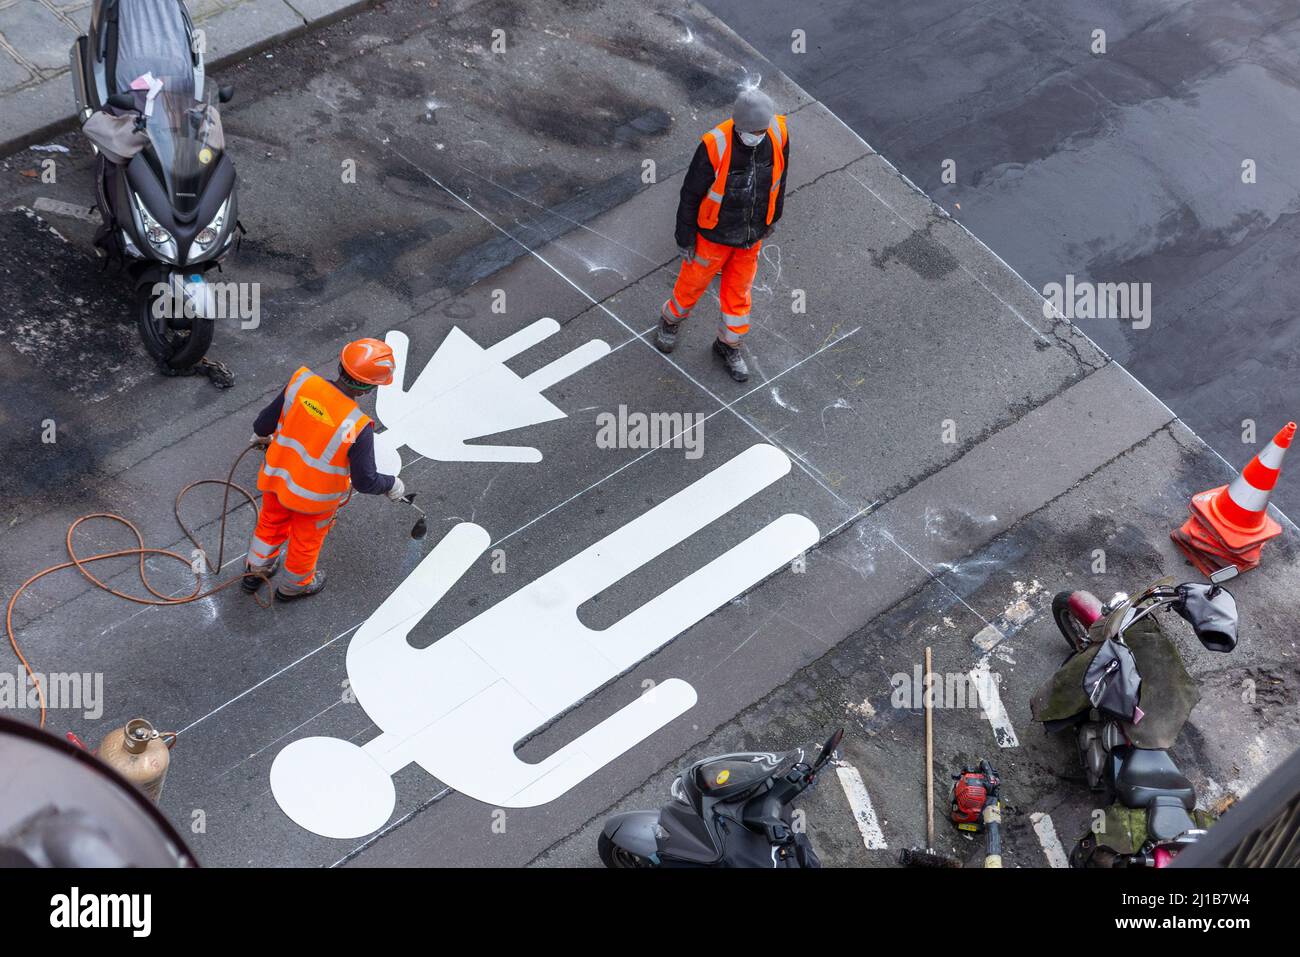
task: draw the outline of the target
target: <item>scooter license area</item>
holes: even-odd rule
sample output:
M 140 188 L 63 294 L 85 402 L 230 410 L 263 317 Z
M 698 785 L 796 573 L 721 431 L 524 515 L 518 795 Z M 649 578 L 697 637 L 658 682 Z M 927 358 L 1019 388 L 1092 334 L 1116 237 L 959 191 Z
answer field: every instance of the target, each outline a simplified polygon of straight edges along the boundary
M 1143 354 L 1178 336 L 1174 267 L 1133 253 L 1118 272 L 1032 215 L 1043 257 L 1000 243 L 994 203 L 1016 163 L 1029 191 L 1046 189 L 1025 141 L 934 123 L 953 166 L 930 176 L 894 127 L 877 125 L 835 85 L 832 64 L 854 72 L 880 38 L 926 30 L 918 12 L 833 3 L 565 3 L 99 0 L 78 7 L 42 0 L 0 9 L 0 414 L 10 492 L 0 504 L 0 571 L 8 601 L 0 665 L 0 863 L 56 878 L 41 925 L 171 937 L 197 905 L 161 884 L 74 886 L 73 869 L 178 869 L 274 880 L 274 868 L 313 869 L 290 895 L 382 892 L 345 883 L 355 868 L 554 869 L 889 869 L 939 894 L 954 869 L 1167 871 L 1161 888 L 1127 874 L 1095 877 L 1096 927 L 1243 930 L 1269 884 L 1191 885 L 1192 877 L 1295 866 L 1299 678 L 1289 630 L 1300 573 L 1288 454 L 1297 427 L 1272 406 L 1291 386 L 1222 386 L 1220 410 L 1241 427 L 1209 434 Z M 1193 176 L 1234 222 L 1261 222 L 1283 196 L 1245 188 L 1234 159 L 1221 183 L 1202 159 Z M 1221 347 L 1188 350 L 1185 376 L 1219 384 L 1216 355 L 1261 313 L 1225 304 Z M 1108 176 L 1105 160 L 1087 151 L 1052 171 L 1062 195 Z M 1077 17 L 1035 10 L 1023 29 L 1102 45 Z M 1222 155 L 1276 155 L 1250 138 L 1268 117 L 1253 111 L 1223 137 Z M 881 124 L 916 78 L 899 62 L 892 83 L 870 66 Z M 1101 4 L 1097 31 L 1146 43 L 1150 28 Z M 962 62 L 964 43 L 930 36 L 925 63 Z M 1092 88 L 1130 60 L 1089 51 Z M 1087 877 L 1013 878 L 1026 896 Z M 1152 235 L 1173 222 L 1152 204 L 1130 209 Z M 1048 67 L 1034 58 L 1015 67 L 1016 85 Z M 1125 348 L 1099 322 L 1124 323 Z

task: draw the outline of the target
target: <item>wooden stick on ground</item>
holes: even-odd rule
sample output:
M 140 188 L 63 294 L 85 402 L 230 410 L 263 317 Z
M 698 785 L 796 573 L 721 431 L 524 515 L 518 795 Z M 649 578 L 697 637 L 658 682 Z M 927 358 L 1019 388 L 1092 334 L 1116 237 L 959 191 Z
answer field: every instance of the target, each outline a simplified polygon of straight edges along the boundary
M 931 674 L 932 664 L 931 648 L 927 646 L 925 650 L 925 664 L 923 685 L 925 724 L 926 798 L 927 837 L 927 849 L 933 850 L 935 846 L 933 778 L 933 749 L 932 678 Z

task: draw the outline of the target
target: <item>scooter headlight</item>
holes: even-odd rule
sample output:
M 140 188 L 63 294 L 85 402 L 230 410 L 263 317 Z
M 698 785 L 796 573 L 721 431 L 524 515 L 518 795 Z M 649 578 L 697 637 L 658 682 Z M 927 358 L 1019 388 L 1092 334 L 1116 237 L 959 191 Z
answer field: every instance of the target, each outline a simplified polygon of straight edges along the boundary
M 189 257 L 191 262 L 208 253 L 224 233 L 228 214 L 229 198 L 221 206 L 210 223 L 196 235 L 193 248 Z
M 175 263 L 177 252 L 174 236 L 154 219 L 141 199 L 133 193 L 132 198 L 140 229 L 155 252 L 166 261 Z
M 686 794 L 683 786 L 682 777 L 679 776 L 674 779 L 670 789 L 670 793 L 673 799 L 685 805 L 690 806 L 690 801 Z

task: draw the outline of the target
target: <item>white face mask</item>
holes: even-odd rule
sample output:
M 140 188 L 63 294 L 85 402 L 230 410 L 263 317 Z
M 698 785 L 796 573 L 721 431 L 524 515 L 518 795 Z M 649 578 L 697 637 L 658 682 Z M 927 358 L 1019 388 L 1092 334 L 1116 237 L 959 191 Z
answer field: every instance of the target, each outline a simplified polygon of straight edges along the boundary
M 751 148 L 757 146 L 765 137 L 765 132 L 758 132 L 754 133 L 746 132 L 740 132 L 739 137 L 743 144 Z

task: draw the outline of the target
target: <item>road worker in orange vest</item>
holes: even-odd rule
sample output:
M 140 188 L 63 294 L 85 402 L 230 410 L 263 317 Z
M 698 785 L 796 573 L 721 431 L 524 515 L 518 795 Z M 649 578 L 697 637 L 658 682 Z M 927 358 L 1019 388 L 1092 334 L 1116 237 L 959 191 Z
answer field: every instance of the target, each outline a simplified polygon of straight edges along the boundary
M 671 297 L 663 305 L 655 343 L 664 354 L 674 351 L 681 322 L 686 319 L 715 276 L 721 272 L 720 295 L 722 316 L 712 350 L 735 381 L 746 382 L 750 374 L 740 348 L 742 336 L 748 331 L 752 288 L 762 244 L 782 215 L 789 160 L 789 144 L 786 116 L 776 114 L 772 99 L 756 88 L 744 89 L 734 105 L 732 118 L 704 134 L 683 183 L 677 213 L 675 237 L 682 263 Z
M 376 472 L 372 420 L 359 410 L 356 399 L 392 382 L 396 365 L 391 347 L 381 341 L 367 337 L 344 346 L 336 379 L 329 381 L 305 367 L 299 368 L 283 391 L 256 417 L 253 441 L 267 451 L 257 482 L 263 496 L 257 524 L 249 546 L 242 588 L 251 594 L 277 572 L 282 559 L 290 580 L 275 590 L 277 600 L 289 601 L 318 594 L 325 585 L 325 574 L 317 565 L 320 550 L 341 505 L 351 492 L 382 494 L 395 502 L 402 499 L 406 492 L 400 478 Z

